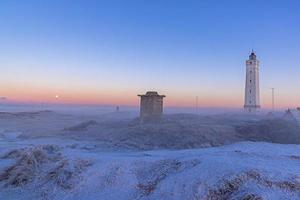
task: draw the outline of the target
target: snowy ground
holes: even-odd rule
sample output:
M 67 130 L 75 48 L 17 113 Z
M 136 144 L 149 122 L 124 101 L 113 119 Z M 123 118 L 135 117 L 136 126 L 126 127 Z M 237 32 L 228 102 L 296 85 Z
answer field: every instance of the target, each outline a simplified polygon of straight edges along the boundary
M 300 145 L 286 145 L 249 142 L 243 142 L 221 147 L 187 150 L 171 151 L 167 150 L 153 151 L 107 151 L 89 143 L 76 141 L 50 140 L 35 140 L 1 142 L 1 150 L 0 199 L 142 199 L 257 199 L 300 199 Z
M 253 200 L 264 199 L 300 199 L 300 161 L 299 126 L 293 122 L 289 122 L 279 119 L 266 119 L 262 117 L 246 117 L 235 115 L 215 115 L 169 114 L 159 123 L 142 125 L 137 121 L 135 112 L 107 113 L 95 114 L 91 115 L 45 111 L 27 112 L 6 112 L 0 113 L 0 199 L 64 199 L 68 200 L 79 199 L 101 199 L 106 200 L 113 199 L 197 199 L 212 200 L 235 199 Z M 269 142 L 290 143 L 296 144 L 277 144 Z

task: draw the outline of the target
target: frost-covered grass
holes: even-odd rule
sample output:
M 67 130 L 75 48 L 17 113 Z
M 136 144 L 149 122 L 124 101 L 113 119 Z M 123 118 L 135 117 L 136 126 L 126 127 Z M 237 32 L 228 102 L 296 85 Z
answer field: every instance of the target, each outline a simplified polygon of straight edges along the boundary
M 0 180 L 0 199 L 59 199 L 185 199 L 205 199 L 209 200 L 238 199 L 300 199 L 300 161 L 297 156 L 300 155 L 300 145 L 283 145 L 266 143 L 246 142 L 220 147 L 200 149 L 173 151 L 166 150 L 148 151 L 129 151 L 125 152 L 111 151 L 104 151 L 100 148 L 86 149 L 79 145 L 65 145 L 63 141 L 55 145 L 43 145 L 32 139 L 32 145 L 18 143 L 16 150 L 14 142 L 7 143 L 7 150 L 1 149 L 0 165 L 7 160 L 11 160 L 10 165 L 1 167 Z M 70 143 L 79 141 L 66 141 Z
M 38 195 L 41 198 L 45 198 L 49 196 L 55 196 L 55 190 L 73 190 L 81 178 L 81 173 L 92 164 L 89 160 L 79 159 L 72 159 L 65 157 L 61 154 L 61 149 L 56 145 L 37 145 L 33 147 L 26 147 L 19 149 L 14 149 L 2 154 L 1 161 L 6 160 L 12 160 L 11 164 L 2 168 L 0 172 L 0 186 L 5 194 L 0 194 L 6 197 L 7 191 L 25 191 L 29 192 L 35 188 L 40 188 L 37 190 L 33 191 L 32 196 L 38 199 Z M 21 199 L 21 197 L 16 197 L 16 199 Z M 26 193 L 22 194 L 26 196 Z

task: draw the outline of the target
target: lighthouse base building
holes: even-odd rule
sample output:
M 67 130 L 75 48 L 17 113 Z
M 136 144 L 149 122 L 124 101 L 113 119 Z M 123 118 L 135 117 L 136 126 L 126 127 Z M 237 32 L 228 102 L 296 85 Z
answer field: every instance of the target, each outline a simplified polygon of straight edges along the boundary
M 137 95 L 141 98 L 140 103 L 140 118 L 142 121 L 147 120 L 153 120 L 158 119 L 162 116 L 163 112 L 163 97 L 164 99 L 165 95 L 159 95 L 157 92 L 153 91 L 149 91 L 144 95 Z

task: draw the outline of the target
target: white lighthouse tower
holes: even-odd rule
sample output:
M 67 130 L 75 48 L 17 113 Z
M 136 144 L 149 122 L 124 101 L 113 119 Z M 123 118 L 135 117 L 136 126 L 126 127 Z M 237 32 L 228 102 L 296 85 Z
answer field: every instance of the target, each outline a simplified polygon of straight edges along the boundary
M 252 49 L 252 51 L 248 59 L 246 62 L 246 75 L 245 94 L 245 98 L 244 107 L 246 111 L 251 112 L 256 112 L 260 107 L 260 97 L 259 78 L 259 59 L 258 61 L 255 54 Z

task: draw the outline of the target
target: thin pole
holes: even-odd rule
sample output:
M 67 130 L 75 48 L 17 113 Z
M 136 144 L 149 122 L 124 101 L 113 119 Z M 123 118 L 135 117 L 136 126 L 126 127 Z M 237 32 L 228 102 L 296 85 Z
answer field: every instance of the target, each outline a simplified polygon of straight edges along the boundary
M 196 113 L 198 113 L 198 96 L 196 96 Z
M 272 92 L 272 108 L 273 112 L 275 108 L 274 96 L 274 92 L 275 88 L 271 88 Z

